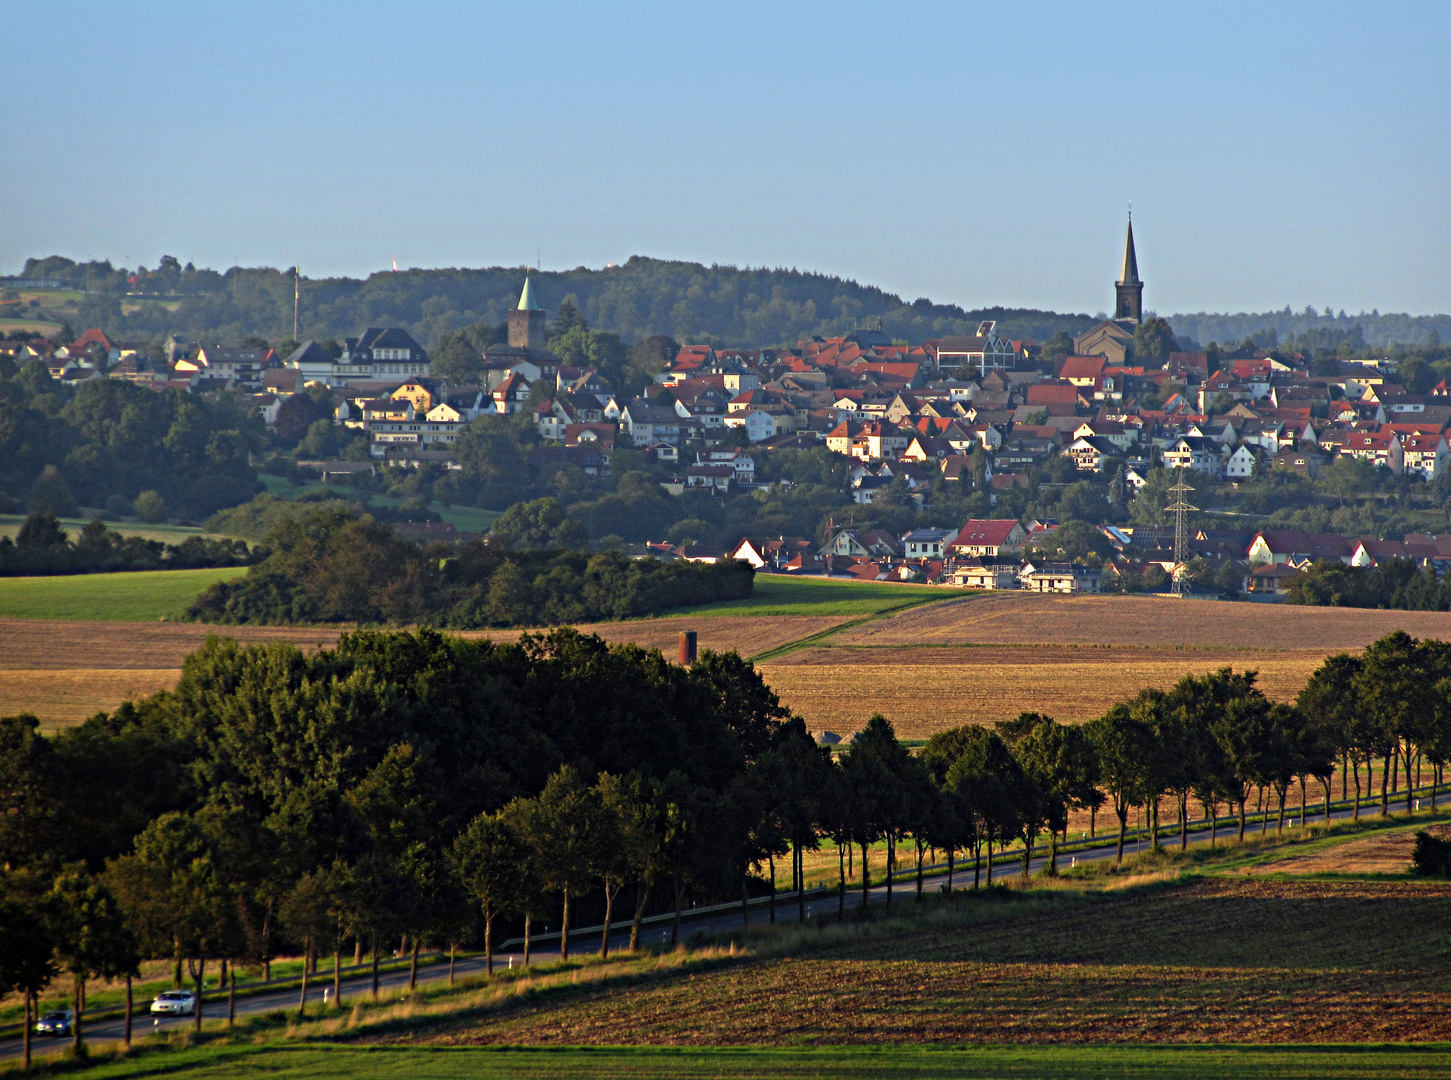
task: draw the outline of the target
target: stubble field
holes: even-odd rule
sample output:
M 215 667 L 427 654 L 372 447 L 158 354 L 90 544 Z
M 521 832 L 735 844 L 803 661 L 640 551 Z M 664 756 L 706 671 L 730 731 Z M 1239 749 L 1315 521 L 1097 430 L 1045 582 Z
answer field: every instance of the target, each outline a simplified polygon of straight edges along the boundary
M 680 1046 L 873 1044 L 1323 1042 L 1440 1041 L 1451 1037 L 1451 903 L 1451 885 L 1408 882 L 1207 880 L 1062 903 L 1028 904 L 1024 914 L 873 937 L 784 959 L 756 960 L 599 993 L 588 991 L 471 1020 L 426 1039 L 436 1045 L 614 1045 L 627 1043 Z
M 696 630 L 700 647 L 756 657 L 768 684 L 814 729 L 853 733 L 876 711 L 892 720 L 902 738 L 919 739 L 961 723 L 989 724 L 1032 709 L 1066 721 L 1085 721 L 1145 686 L 1167 687 L 1186 673 L 1203 673 L 1226 665 L 1260 672 L 1260 684 L 1274 700 L 1291 700 L 1326 654 L 1360 647 L 1398 628 L 1418 637 L 1451 638 L 1451 614 L 1355 610 L 1123 597 L 1065 597 L 1017 593 L 965 595 L 901 586 L 761 579 L 750 601 L 657 618 L 580 626 L 613 642 L 633 642 L 674 655 L 681 630 Z M 332 646 L 341 630 L 337 627 L 215 627 L 184 623 L 75 621 L 55 618 L 0 618 L 0 715 L 31 710 L 52 726 L 74 723 L 127 699 L 175 685 L 183 658 L 214 632 L 246 641 L 284 639 L 309 647 Z M 98 575 L 84 582 L 69 578 L 70 596 L 97 589 L 96 579 L 142 575 Z M 514 641 L 519 630 L 469 632 L 464 635 Z

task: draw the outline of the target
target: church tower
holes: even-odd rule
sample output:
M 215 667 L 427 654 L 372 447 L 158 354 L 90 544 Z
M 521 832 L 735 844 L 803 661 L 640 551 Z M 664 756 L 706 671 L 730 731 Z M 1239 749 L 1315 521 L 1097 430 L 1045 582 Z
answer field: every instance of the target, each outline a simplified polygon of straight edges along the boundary
M 527 275 L 517 307 L 508 312 L 508 345 L 512 347 L 544 349 L 546 340 L 546 318 L 544 310 L 536 303 L 531 277 Z
M 1116 283 L 1116 309 L 1113 317 L 1114 321 L 1131 323 L 1136 325 L 1142 323 L 1142 295 L 1144 283 L 1139 279 L 1131 217 L 1128 226 L 1121 277 Z

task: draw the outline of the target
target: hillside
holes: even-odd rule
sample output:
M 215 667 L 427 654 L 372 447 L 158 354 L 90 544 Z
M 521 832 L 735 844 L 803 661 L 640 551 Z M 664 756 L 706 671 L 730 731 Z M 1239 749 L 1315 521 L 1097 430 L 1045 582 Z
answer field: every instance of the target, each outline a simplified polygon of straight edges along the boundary
M 982 319 L 995 319 L 1005 336 L 1043 341 L 1057 332 L 1080 333 L 1102 316 L 993 306 L 968 309 L 923 298 L 912 300 L 848 279 L 791 269 L 741 268 L 634 256 L 618 267 L 535 272 L 539 301 L 552 312 L 569 296 L 594 328 L 621 334 L 628 342 L 661 333 L 685 341 L 754 348 L 794 342 L 812 334 L 838 335 L 880 320 L 887 335 L 911 341 L 973 331 Z M 24 310 L 81 326 L 105 326 L 111 333 L 130 338 L 180 336 L 226 341 L 258 334 L 277 340 L 292 333 L 293 281 L 288 269 L 234 267 L 223 273 L 181 265 L 168 256 L 156 270 L 129 273 L 106 262 L 79 264 L 59 256 L 26 260 L 23 276 L 57 279 L 90 291 L 40 295 L 44 307 Z M 304 337 L 345 337 L 371 325 L 402 325 L 428 346 L 453 329 L 476 322 L 499 323 L 517 299 L 523 269 L 515 267 L 383 271 L 365 278 L 302 279 L 299 328 Z M 1251 335 L 1265 344 L 1290 341 L 1333 346 L 1357 330 L 1370 345 L 1451 339 L 1451 315 L 1412 316 L 1378 312 L 1351 314 L 1286 309 L 1261 313 L 1167 315 L 1186 345 L 1237 342 Z

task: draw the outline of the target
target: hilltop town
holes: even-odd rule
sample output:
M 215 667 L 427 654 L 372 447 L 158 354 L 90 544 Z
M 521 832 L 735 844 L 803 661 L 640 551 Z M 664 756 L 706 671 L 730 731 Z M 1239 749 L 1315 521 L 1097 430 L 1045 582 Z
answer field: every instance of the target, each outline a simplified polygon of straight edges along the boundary
M 419 521 L 399 526 L 431 540 L 457 535 L 429 506 L 457 502 L 551 518 L 558 529 L 530 538 L 502 529 L 518 547 L 585 539 L 643 557 L 749 561 L 759 572 L 940 583 L 978 589 L 1161 592 L 1190 596 L 1285 596 L 1317 561 L 1364 568 L 1399 559 L 1438 574 L 1451 558 L 1451 537 L 1440 535 L 1451 391 L 1435 360 L 1231 345 L 1183 351 L 1166 321 L 1147 314 L 1131 222 L 1114 291 L 1114 315 L 1073 337 L 1061 332 L 1044 342 L 1003 337 L 988 319 L 972 334 L 905 342 L 874 326 L 776 348 L 731 348 L 654 338 L 635 344 L 626 364 L 618 338 L 591 330 L 567 298 L 551 322 L 528 275 L 505 325 L 444 339 L 438 361 L 403 328 L 367 328 L 355 338 L 218 346 L 169 336 L 160 349 L 118 342 L 96 327 L 69 341 L 18 333 L 0 344 L 17 370 L 34 363 L 73 392 L 98 379 L 238 405 L 259 424 L 247 452 L 267 473 L 414 496 Z

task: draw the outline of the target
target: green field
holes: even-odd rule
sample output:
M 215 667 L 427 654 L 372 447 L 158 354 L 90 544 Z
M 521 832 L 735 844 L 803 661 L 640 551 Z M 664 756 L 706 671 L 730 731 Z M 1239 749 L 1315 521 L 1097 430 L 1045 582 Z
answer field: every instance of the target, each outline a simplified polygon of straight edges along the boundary
M 122 536 L 135 536 L 168 544 L 178 544 L 192 536 L 217 537 L 221 534 L 210 533 L 199 527 L 179 525 L 134 523 L 105 521 L 107 530 Z M 13 540 L 26 519 L 24 515 L 0 514 L 0 536 L 7 536 Z M 86 517 L 67 517 L 58 520 L 73 541 L 92 518 Z
M 0 617 L 71 620 L 148 621 L 182 617 L 189 604 L 212 583 L 241 576 L 246 568 L 225 568 L 33 577 L 0 578 Z
M 0 317 L 0 331 L 9 331 L 20 330 L 47 335 L 57 332 L 61 329 L 61 324 L 43 319 L 7 317 Z
M 294 484 L 284 478 L 262 474 L 261 479 L 268 492 L 283 499 L 294 500 L 304 494 L 323 493 L 330 497 L 345 500 L 370 501 L 381 506 L 400 507 L 405 500 L 395 497 L 355 491 L 351 488 L 325 484 L 320 481 L 302 485 Z M 441 506 L 433 503 L 428 509 L 438 513 L 443 522 L 454 524 L 460 531 L 486 533 L 503 512 L 457 505 Z
M 708 604 L 684 609 L 693 614 L 723 614 L 761 616 L 791 616 L 867 615 L 962 596 L 962 590 L 883 582 L 859 582 L 840 579 L 793 578 L 780 575 L 756 574 L 753 594 L 746 599 Z
M 987 1080 L 1001 1078 L 1132 1077 L 1144 1080 L 1240 1080 L 1244 1078 L 1334 1078 L 1451 1077 L 1451 1047 L 1441 1044 L 1420 1045 L 1255 1047 L 1251 1046 L 1153 1047 L 1126 1045 L 1087 1047 L 994 1046 L 965 1049 L 905 1048 L 700 1049 L 688 1048 L 408 1048 L 254 1045 L 152 1052 L 95 1067 L 84 1075 L 102 1078 L 178 1077 L 193 1080 L 263 1077 L 297 1080 L 318 1077 L 398 1078 L 402 1080 L 502 1080 L 676 1078 L 698 1080 L 865 1080 L 875 1078 Z

